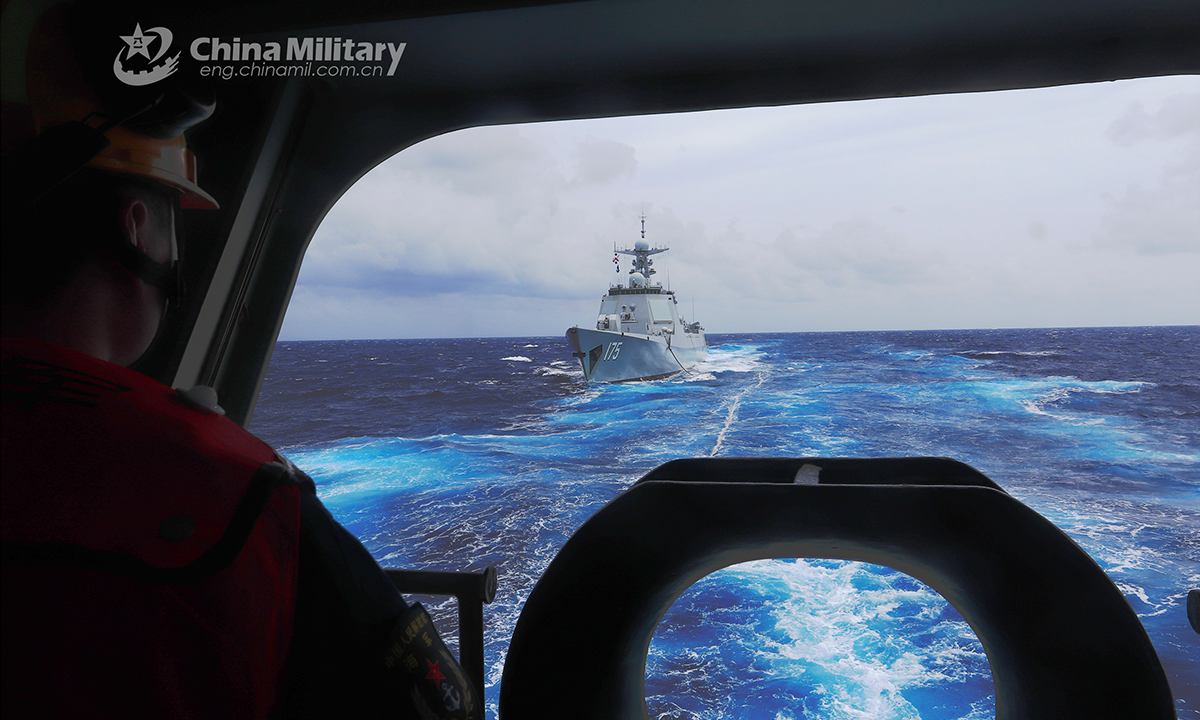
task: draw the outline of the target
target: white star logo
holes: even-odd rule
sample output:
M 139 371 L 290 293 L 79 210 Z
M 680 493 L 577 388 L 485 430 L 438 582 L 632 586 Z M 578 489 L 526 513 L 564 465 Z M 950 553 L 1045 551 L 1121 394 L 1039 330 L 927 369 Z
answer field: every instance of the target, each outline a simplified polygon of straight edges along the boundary
M 164 27 L 153 27 L 144 32 L 138 22 L 131 36 L 120 36 L 127 46 L 118 52 L 114 60 L 113 69 L 115 76 L 125 84 L 139 86 L 155 83 L 174 73 L 177 68 L 180 53 L 168 58 L 160 64 L 154 66 L 166 53 L 170 47 L 173 39 L 171 31 Z M 124 67 L 124 62 L 136 55 L 143 56 L 151 67 L 139 70 L 141 63 L 136 63 L 133 70 Z M 158 52 L 151 57 L 149 45 L 156 36 L 159 42 Z
M 149 43 L 148 38 L 144 35 L 139 22 L 136 26 L 134 34 L 130 36 L 121 36 L 121 39 L 127 43 L 129 47 L 126 57 L 130 58 L 134 55 L 140 54 L 150 60 L 150 56 L 148 47 Z

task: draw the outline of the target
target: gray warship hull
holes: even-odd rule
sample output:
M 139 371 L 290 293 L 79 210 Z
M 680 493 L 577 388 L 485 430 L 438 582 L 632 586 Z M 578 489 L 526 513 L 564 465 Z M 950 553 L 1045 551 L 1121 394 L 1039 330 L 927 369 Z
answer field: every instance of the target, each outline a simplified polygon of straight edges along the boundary
M 649 335 L 609 330 L 601 330 L 573 327 L 566 331 L 566 338 L 574 356 L 580 360 L 586 380 L 600 382 L 619 382 L 661 379 L 692 368 L 707 358 L 707 345 L 703 332 L 668 335 Z
M 651 256 L 668 251 L 666 247 L 651 247 L 645 239 L 645 215 L 642 215 L 642 237 L 632 249 L 614 250 L 614 264 L 619 262 L 619 255 L 633 256 L 634 262 L 628 276 L 628 284 L 611 284 L 603 297 L 594 329 L 575 326 L 567 330 L 566 337 L 573 355 L 580 361 L 585 377 L 589 381 L 613 383 L 664 378 L 690 369 L 707 358 L 707 346 L 703 328 L 699 322 L 687 322 L 680 314 L 675 293 L 650 280 L 655 273 Z

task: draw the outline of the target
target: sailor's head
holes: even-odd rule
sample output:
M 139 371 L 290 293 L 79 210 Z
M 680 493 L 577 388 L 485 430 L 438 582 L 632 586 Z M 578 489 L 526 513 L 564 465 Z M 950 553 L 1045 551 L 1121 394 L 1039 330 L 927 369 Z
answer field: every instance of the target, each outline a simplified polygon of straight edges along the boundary
M 131 314 L 119 329 L 128 349 L 115 359 L 126 364 L 147 349 L 169 300 L 177 298 L 180 289 L 176 224 L 180 208 L 216 208 L 216 201 L 196 184 L 196 161 L 186 146 L 182 131 L 211 115 L 213 103 L 200 101 L 177 85 L 146 89 L 116 87 L 110 55 L 105 62 L 71 31 L 80 21 L 58 6 L 22 27 L 5 12 L 4 42 L 6 49 L 3 90 L 3 283 L 6 335 L 16 315 L 13 305 L 31 307 L 53 300 L 64 303 L 63 291 L 81 279 L 108 285 Z

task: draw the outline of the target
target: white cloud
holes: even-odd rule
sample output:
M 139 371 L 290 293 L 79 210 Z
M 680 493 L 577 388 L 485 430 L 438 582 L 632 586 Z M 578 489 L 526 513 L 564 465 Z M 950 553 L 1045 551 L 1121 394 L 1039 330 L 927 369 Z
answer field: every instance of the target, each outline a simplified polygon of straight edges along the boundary
M 1122 147 L 1129 147 L 1139 142 L 1150 139 L 1167 140 L 1184 135 L 1200 133 L 1200 92 L 1168 96 L 1161 101 L 1161 107 L 1152 114 L 1146 111 L 1142 101 L 1138 100 L 1131 102 L 1125 114 L 1110 125 L 1106 133 L 1111 140 Z
M 1170 255 L 1182 253 L 1200 253 L 1200 92 L 1167 96 L 1153 113 L 1146 111 L 1141 101 L 1133 101 L 1124 115 L 1109 127 L 1107 136 L 1121 147 L 1130 148 L 1141 143 L 1171 147 L 1177 154 L 1165 162 L 1157 178 L 1149 183 L 1131 183 L 1120 192 L 1103 194 L 1106 209 L 1092 247 L 1106 250 L 1129 251 L 1142 255 Z
M 590 136 L 578 143 L 575 154 L 577 164 L 576 175 L 568 186 L 595 184 L 605 184 L 624 176 L 634 176 L 637 167 L 636 152 L 633 147 L 613 140 L 595 138 Z
M 1101 231 L 1094 243 L 1095 248 L 1132 251 L 1141 255 L 1167 255 L 1183 253 L 1200 254 L 1200 172 L 1191 177 L 1169 180 L 1164 177 L 1157 187 L 1148 190 L 1137 184 L 1131 184 L 1121 196 L 1104 196 L 1109 209 L 1102 218 Z
M 738 331 L 1200 323 L 1200 294 L 1186 278 L 1200 276 L 1200 111 L 1200 77 L 1178 77 L 1033 90 L 471 129 L 432 139 L 406 150 L 369 173 L 332 209 L 311 243 L 282 337 L 397 337 L 473 335 L 559 335 L 568 325 L 593 322 L 599 296 L 615 278 L 610 249 L 635 241 L 643 212 L 649 241 L 673 248 L 657 259 L 658 279 L 670 285 L 712 332 Z

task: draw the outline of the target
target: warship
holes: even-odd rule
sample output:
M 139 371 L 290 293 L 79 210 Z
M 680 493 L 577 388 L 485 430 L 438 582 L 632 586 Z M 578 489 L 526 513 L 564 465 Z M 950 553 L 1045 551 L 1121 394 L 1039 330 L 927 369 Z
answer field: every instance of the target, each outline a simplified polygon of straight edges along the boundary
M 598 382 L 621 382 L 661 379 L 692 368 L 707 358 L 707 347 L 704 329 L 698 321 L 689 323 L 680 317 L 674 292 L 649 279 L 656 273 L 651 256 L 667 251 L 667 247 L 651 247 L 645 239 L 645 216 L 641 216 L 641 238 L 632 249 L 613 250 L 617 253 L 634 257 L 627 284 L 611 285 L 602 299 L 595 329 L 575 326 L 567 330 L 566 337 L 574 357 L 579 358 L 586 380 Z

